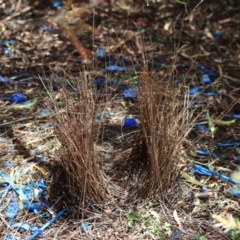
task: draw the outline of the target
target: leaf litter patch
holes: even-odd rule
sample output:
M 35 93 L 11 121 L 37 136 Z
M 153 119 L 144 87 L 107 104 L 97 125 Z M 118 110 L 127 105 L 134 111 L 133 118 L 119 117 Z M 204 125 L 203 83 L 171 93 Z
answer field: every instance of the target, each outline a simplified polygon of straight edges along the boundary
M 127 127 L 130 135 L 117 138 L 122 141 L 130 141 L 127 148 L 132 144 L 132 127 L 137 127 L 138 116 L 134 113 L 134 103 L 137 99 L 138 88 L 136 79 L 141 69 L 143 51 L 141 41 L 144 40 L 145 47 L 144 51 L 152 74 L 162 78 L 169 69 L 176 68 L 176 79 L 182 78 L 189 87 L 190 102 L 197 119 L 195 126 L 189 126 L 192 130 L 183 148 L 183 157 L 180 162 L 182 173 L 180 196 L 173 201 L 172 207 L 154 206 L 154 211 L 165 212 L 167 219 L 161 214 L 162 221 L 156 225 L 164 233 L 166 238 L 176 239 L 181 236 L 191 239 L 196 232 L 203 234 L 208 239 L 216 239 L 218 231 L 209 227 L 212 225 L 211 214 L 216 213 L 230 219 L 221 203 L 226 203 L 229 213 L 236 214 L 239 196 L 238 189 L 234 184 L 238 183 L 239 175 L 237 170 L 239 151 L 238 120 L 239 104 L 237 51 L 238 47 L 236 33 L 237 23 L 235 19 L 230 20 L 225 16 L 216 17 L 211 15 L 204 17 L 201 10 L 209 10 L 212 5 L 202 5 L 193 12 L 188 22 L 182 22 L 182 29 L 176 25 L 175 36 L 182 34 L 180 40 L 173 37 L 174 16 L 183 17 L 184 11 L 169 5 L 155 10 L 153 5 L 147 11 L 159 11 L 156 16 L 143 11 L 139 3 L 129 10 L 129 20 L 119 14 L 125 11 L 113 5 L 111 16 L 105 9 L 102 4 L 96 10 L 102 19 L 97 26 L 99 34 L 95 35 L 97 48 L 92 50 L 93 56 L 97 50 L 97 60 L 92 61 L 97 67 L 89 73 L 89 80 L 100 89 L 99 96 L 112 95 L 111 107 L 105 111 L 100 112 L 104 125 L 108 127 L 111 133 L 111 123 L 117 123 L 117 128 Z M 157 232 L 147 229 L 149 225 L 154 226 L 150 217 L 144 214 L 152 209 L 151 203 L 147 206 L 142 205 L 140 200 L 135 206 L 140 213 L 130 214 L 120 217 L 118 211 L 106 208 L 106 215 L 89 214 L 90 219 L 73 226 L 63 226 L 64 217 L 59 219 L 56 226 L 46 232 L 44 227 L 53 222 L 64 210 L 53 210 L 47 205 L 45 191 L 50 183 L 51 173 L 48 169 L 48 164 L 55 160 L 55 151 L 59 149 L 60 145 L 54 135 L 52 124 L 47 117 L 51 114 L 51 107 L 45 105 L 46 94 L 42 86 L 42 81 L 47 84 L 46 78 L 60 68 L 71 73 L 71 77 L 77 77 L 82 62 L 72 46 L 55 31 L 55 26 L 49 26 L 48 30 L 41 28 L 42 20 L 37 24 L 25 20 L 31 19 L 31 12 L 38 12 L 38 6 L 31 5 L 24 10 L 24 6 L 20 6 L 21 14 L 7 22 L 8 13 L 3 18 L 1 46 L 2 50 L 0 79 L 2 92 L 0 106 L 1 110 L 0 121 L 1 138 L 2 188 L 3 202 L 1 206 L 6 226 L 5 236 L 13 234 L 12 238 L 21 239 L 38 235 L 53 237 L 55 229 L 61 224 L 60 239 L 71 236 L 76 239 L 88 239 L 93 236 L 117 239 L 116 232 L 120 232 L 121 238 L 132 239 L 139 237 L 139 233 L 145 229 L 144 239 L 149 239 Z M 121 158 L 120 144 L 115 145 L 110 142 L 101 147 L 105 155 Z M 179 40 L 181 46 L 188 45 L 180 50 L 177 59 L 178 65 L 172 65 L 174 55 L 173 43 Z M 52 91 L 61 106 L 62 86 L 45 86 Z M 186 220 L 181 228 L 176 216 L 171 215 L 175 208 Z M 53 9 L 61 9 L 61 3 L 54 3 Z M 136 228 L 125 226 L 132 221 L 136 224 Z M 50 6 L 42 15 L 51 14 Z M 111 91 L 104 91 L 105 84 L 111 87 Z M 169 227 L 163 225 L 164 221 L 171 223 Z M 135 21 L 136 25 L 128 23 L 130 19 Z M 98 219 L 93 228 L 92 219 Z M 142 230 L 137 229 L 138 223 L 142 225 Z M 65 87 L 71 89 L 71 84 L 67 83 Z M 113 226 L 113 231 L 109 231 L 109 224 Z M 182 233 L 178 235 L 176 229 L 181 229 Z M 24 27 L 19 20 L 26 21 Z M 86 22 L 92 19 L 86 15 Z M 113 56 L 106 56 L 106 50 Z M 132 207 L 123 203 L 124 208 Z M 21 32 L 21 38 L 15 36 Z M 92 47 L 85 43 L 87 49 Z M 117 145 L 119 150 L 113 152 Z M 194 225 L 190 224 L 194 217 Z M 29 72 L 24 74 L 26 67 Z M 214 217 L 223 222 L 222 218 Z M 196 171 L 190 171 L 192 166 Z M 201 227 L 195 229 L 196 224 Z M 39 77 L 44 72 L 45 76 Z M 191 219 L 186 216 L 191 215 Z M 13 218 L 14 222 L 9 221 Z

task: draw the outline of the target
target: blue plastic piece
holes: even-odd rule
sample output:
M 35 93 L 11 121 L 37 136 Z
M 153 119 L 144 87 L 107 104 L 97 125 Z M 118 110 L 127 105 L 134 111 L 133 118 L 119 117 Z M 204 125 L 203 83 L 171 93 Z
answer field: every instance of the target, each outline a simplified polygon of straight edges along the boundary
M 123 62 L 127 64 L 131 64 L 132 63 L 128 58 L 124 56 L 120 56 L 120 58 Z
M 200 65 L 196 66 L 197 71 L 198 70 L 201 70 L 202 71 L 206 74 L 211 78 L 215 78 L 218 77 L 218 73 L 211 70 L 209 67 L 201 65 Z
M 212 152 L 212 157 L 217 158 L 215 159 L 220 159 L 220 158 L 217 154 L 213 153 Z
M 9 81 L 9 80 L 1 75 L 0 76 L 0 82 L 4 83 L 8 83 Z
M 236 119 L 240 119 L 240 114 L 233 114 L 232 117 Z
M 9 161 L 8 160 L 5 164 L 6 167 L 12 167 L 13 165 L 13 163 Z
M 38 183 L 38 186 L 44 189 L 46 189 L 47 188 L 44 182 L 44 179 L 40 179 Z
M 217 30 L 217 31 L 213 33 L 213 37 L 215 38 L 219 38 L 222 34 L 222 31 Z
M 203 76 L 202 74 L 202 80 L 205 85 L 211 84 L 211 82 L 210 78 L 208 74 L 204 74 Z
M 17 240 L 17 238 L 15 238 L 15 237 L 12 233 L 11 235 L 7 235 L 4 239 L 5 240 Z
M 137 91 L 136 91 L 132 89 L 126 89 L 128 90 L 124 90 L 123 94 L 123 98 L 126 100 L 131 101 L 136 101 L 138 96 L 138 95 Z
M 211 176 L 212 174 L 210 170 L 200 166 L 201 165 L 192 164 L 194 165 L 190 165 L 188 168 L 190 171 L 201 175 L 207 176 Z
M 201 92 L 200 94 L 203 96 L 209 97 L 214 96 L 218 96 L 221 94 L 217 92 Z
M 50 214 L 47 213 L 39 214 L 39 211 L 37 210 L 33 210 L 33 211 L 39 218 L 44 219 L 49 219 L 50 215 Z
M 56 31 L 54 29 L 50 27 L 45 25 L 41 25 L 40 27 L 39 25 L 39 30 L 51 33 L 54 33 Z
M 40 236 L 42 239 L 44 236 L 43 231 L 37 226 L 32 226 L 30 231 L 32 231 L 30 232 L 34 235 Z
M 3 100 L 8 100 L 12 103 L 15 104 L 24 102 L 26 100 L 23 94 L 16 92 L 18 93 L 13 93 L 5 96 L 4 95 Z
M 200 87 L 198 86 L 196 87 L 192 87 L 194 88 L 189 89 L 189 95 L 193 95 L 201 93 L 200 92 Z
M 18 80 L 18 79 L 30 77 L 31 76 L 27 73 L 22 73 L 24 74 L 19 74 L 8 78 L 11 80 Z
M 118 65 L 117 61 L 111 56 L 105 55 L 105 50 L 101 48 L 98 48 L 96 51 L 96 55 L 98 58 L 107 62 L 111 65 Z
M 7 218 L 11 219 L 16 217 L 19 212 L 18 203 L 17 204 L 16 199 L 12 198 L 8 205 L 7 211 L 6 214 L 6 218 Z
M 42 163 L 47 161 L 46 157 L 35 157 L 35 161 L 38 163 L 42 162 L 40 163 Z
M 110 65 L 106 67 L 106 72 L 110 74 L 114 74 L 120 72 L 126 71 L 126 67 L 118 66 L 114 65 Z
M 240 164 L 240 155 L 238 155 L 237 158 L 237 164 Z
M 217 177 L 221 179 L 231 183 L 240 185 L 240 182 L 233 179 L 224 175 L 208 169 L 196 164 L 192 164 L 194 165 L 189 166 L 189 170 L 195 173 L 202 175 L 208 176 L 212 176 L 212 175 Z
M 40 203 L 36 204 L 32 203 L 28 202 L 30 203 L 25 202 L 24 205 L 24 209 L 30 211 L 31 212 L 35 212 L 37 209 L 37 211 L 41 210 L 44 206 L 40 206 L 42 205 Z
M 211 78 L 217 78 L 218 77 L 218 73 L 213 71 L 209 71 L 205 73 Z
M 197 150 L 196 151 L 196 152 L 198 155 L 207 156 L 209 155 L 209 152 L 204 150 L 199 149 Z
M 56 216 L 49 221 L 40 228 L 41 231 L 36 231 L 33 235 L 26 239 L 27 240 L 32 240 L 38 236 L 40 232 L 44 230 L 48 227 L 53 223 L 65 213 L 66 211 L 64 208 L 63 210 L 59 212 Z
M 240 119 L 240 114 L 227 114 L 224 116 L 236 119 Z
M 112 150 L 108 150 L 106 154 L 109 155 L 113 155 L 113 151 Z
M 105 56 L 105 50 L 101 48 L 98 48 L 96 51 L 96 56 L 100 58 L 104 58 Z
M 178 231 L 172 235 L 171 240 L 174 240 L 178 238 L 178 236 L 180 236 L 183 232 L 180 230 Z
M 56 1 L 52 4 L 52 8 L 56 10 L 57 10 L 61 9 L 63 4 L 62 3 L 61 1 Z
M 232 188 L 234 189 L 230 189 L 226 192 L 232 195 L 237 198 L 240 198 L 240 189 L 236 189 Z
M 89 226 L 89 224 L 85 222 L 83 223 L 82 223 L 81 227 L 82 231 L 86 231 Z
M 3 137 L 0 137 L 0 142 L 5 143 L 9 143 L 9 140 Z
M 41 217 L 38 213 L 39 210 L 43 208 L 48 208 L 47 204 L 41 199 L 44 199 L 46 195 L 46 188 L 47 188 L 42 179 L 37 183 L 33 183 L 24 185 L 20 188 L 17 186 L 15 184 L 9 176 L 1 172 L 0 171 L 0 176 L 2 180 L 1 187 L 5 187 L 6 190 L 11 190 L 15 191 L 20 199 L 22 199 L 23 209 L 35 212 L 36 213 Z M 6 213 L 6 217 L 9 218 L 15 218 L 19 211 L 18 207 L 19 203 L 16 200 L 16 198 L 12 198 L 12 199 L 8 205 L 8 207 Z M 38 190 L 38 195 L 36 198 L 36 192 L 34 193 L 35 188 L 36 189 Z
M 19 228 L 17 229 L 21 232 L 27 232 L 31 230 L 31 226 L 29 224 L 25 223 L 10 222 L 10 224 L 9 222 L 10 227 L 15 228 Z
M 100 88 L 104 86 L 105 86 L 106 82 L 106 78 L 104 77 L 98 77 L 94 79 L 93 82 L 94 86 L 98 87 L 96 88 Z
M 137 124 L 137 122 L 135 118 L 126 118 L 125 120 L 124 118 L 124 122 L 123 126 L 127 128 L 135 127 Z
M 15 42 L 15 40 L 4 40 L 6 41 L 1 41 L 0 44 L 0 46 L 6 46 L 13 45 Z
M 195 124 L 193 128 L 197 130 L 198 131 L 202 132 L 210 130 L 209 129 L 209 127 L 207 123 L 197 123 L 199 124 Z
M 0 176 L 2 179 L 2 184 L 5 183 L 20 196 L 21 196 L 21 197 L 23 200 L 24 201 L 28 200 L 27 196 L 25 196 L 25 195 L 22 190 L 23 189 L 19 189 L 8 175 L 1 172 L 0 171 Z
M 230 147 L 239 146 L 240 145 L 240 141 L 235 141 L 226 143 L 222 142 L 218 142 L 217 145 L 219 147 Z
M 38 188 L 43 189 L 43 190 L 47 188 L 45 184 L 43 179 L 40 179 L 38 183 L 30 183 L 25 185 L 23 189 L 24 189 L 25 192 L 25 189 L 30 188 Z
M 13 80 L 17 80 L 21 78 L 29 77 L 31 76 L 27 73 L 23 73 L 23 74 L 16 75 L 8 78 L 4 77 L 1 75 L 0 76 L 0 82 L 7 83 L 8 83 Z
M 12 58 L 15 57 L 15 56 L 11 50 L 7 48 L 3 48 L 3 54 Z

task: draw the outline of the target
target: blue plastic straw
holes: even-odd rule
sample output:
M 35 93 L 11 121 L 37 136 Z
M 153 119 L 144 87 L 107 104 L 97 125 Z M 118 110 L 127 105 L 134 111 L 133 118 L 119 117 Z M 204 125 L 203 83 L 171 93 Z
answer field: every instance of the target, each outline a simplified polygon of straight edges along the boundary
M 44 230 L 57 220 L 60 216 L 61 218 L 61 214 L 62 215 L 67 211 L 64 209 L 61 211 L 54 217 L 45 224 L 40 228 L 41 231 L 35 231 L 37 232 L 33 234 L 33 235 L 26 239 L 27 240 L 32 240 L 39 235 L 39 233 Z

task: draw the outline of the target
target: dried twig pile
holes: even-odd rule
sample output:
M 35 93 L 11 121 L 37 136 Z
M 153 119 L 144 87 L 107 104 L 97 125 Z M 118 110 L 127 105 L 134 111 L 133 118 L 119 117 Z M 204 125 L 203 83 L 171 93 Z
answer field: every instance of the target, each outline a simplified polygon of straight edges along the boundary
M 101 203 L 110 199 L 110 195 L 107 182 L 99 165 L 96 160 L 94 148 L 94 136 L 98 131 L 98 125 L 96 122 L 96 111 L 97 107 L 96 100 L 96 93 L 94 89 L 90 89 L 86 84 L 81 83 L 81 89 L 77 93 L 77 102 L 71 103 L 71 91 L 66 91 L 64 100 L 65 108 L 60 109 L 56 106 L 56 113 L 54 116 L 54 122 L 56 125 L 56 130 L 58 138 L 61 143 L 62 147 L 60 158 L 63 173 L 57 178 L 64 183 L 64 190 L 69 201 L 76 206 L 84 207 L 87 202 Z
M 140 76 L 139 100 L 140 138 L 133 149 L 131 156 L 132 160 L 131 162 L 133 167 L 135 168 L 139 166 L 141 170 L 138 176 L 137 192 L 146 198 L 156 194 L 163 200 L 167 191 L 173 187 L 176 182 L 178 173 L 177 168 L 177 163 L 179 162 L 181 146 L 188 132 L 188 127 L 191 120 L 191 115 L 189 109 L 186 105 L 187 92 L 187 88 L 171 81 L 155 81 L 147 71 Z M 181 96 L 185 96 L 185 99 L 181 99 Z

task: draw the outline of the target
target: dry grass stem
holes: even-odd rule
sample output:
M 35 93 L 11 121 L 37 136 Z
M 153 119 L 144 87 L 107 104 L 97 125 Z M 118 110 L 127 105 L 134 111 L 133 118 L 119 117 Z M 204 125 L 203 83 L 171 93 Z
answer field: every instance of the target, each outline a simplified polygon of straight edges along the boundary
M 178 173 L 177 168 L 177 164 L 180 158 L 180 150 L 183 142 L 188 132 L 188 128 L 191 118 L 189 110 L 186 106 L 187 88 L 169 80 L 155 81 L 146 70 L 140 76 L 139 108 L 140 116 L 140 141 L 137 142 L 132 152 L 132 162 L 135 169 L 138 165 L 141 170 L 138 176 L 138 188 L 137 192 L 145 197 L 149 197 L 156 193 L 161 199 L 164 199 L 165 194 L 175 185 Z
M 56 106 L 56 112 L 53 118 L 56 125 L 56 131 L 62 146 L 62 150 L 60 156 L 60 160 L 62 168 L 62 173 L 58 179 L 63 181 L 68 200 L 72 203 L 79 202 L 75 206 L 80 205 L 83 209 L 87 201 L 88 202 L 102 203 L 101 202 L 110 200 L 110 195 L 107 183 L 102 170 L 98 164 L 94 149 L 94 138 L 98 131 L 98 125 L 96 122 L 96 111 L 97 107 L 95 90 L 84 84 L 81 83 L 81 89 L 77 93 L 77 101 L 74 103 L 70 103 L 71 92 L 65 91 L 64 108 L 60 109 Z

